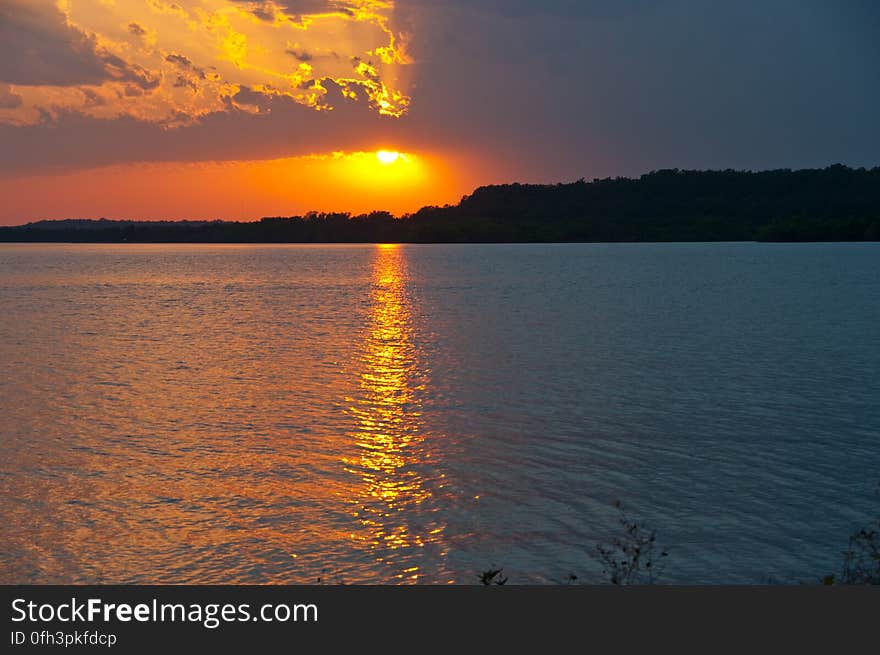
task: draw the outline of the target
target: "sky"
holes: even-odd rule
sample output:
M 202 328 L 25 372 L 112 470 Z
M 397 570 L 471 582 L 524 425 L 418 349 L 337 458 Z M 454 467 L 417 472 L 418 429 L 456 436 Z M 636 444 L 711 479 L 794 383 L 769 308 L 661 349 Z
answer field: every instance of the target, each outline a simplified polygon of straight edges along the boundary
M 660 168 L 760 168 L 880 165 L 880 4 L 870 0 L 775 0 L 732 2 L 693 0 L 0 0 L 0 225 L 66 218 L 249 220 L 311 211 L 413 211 L 422 206 L 454 203 L 481 184 L 512 182 L 550 183 L 643 173 Z

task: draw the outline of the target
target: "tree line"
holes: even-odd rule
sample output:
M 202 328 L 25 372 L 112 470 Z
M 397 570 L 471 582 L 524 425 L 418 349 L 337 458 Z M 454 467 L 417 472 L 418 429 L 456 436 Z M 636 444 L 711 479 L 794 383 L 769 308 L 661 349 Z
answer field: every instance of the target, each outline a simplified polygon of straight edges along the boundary
M 356 243 L 392 242 L 409 243 L 748 241 L 849 241 L 880 240 L 880 168 L 852 168 L 838 164 L 821 169 L 750 171 L 659 170 L 635 178 L 617 177 L 548 185 L 511 184 L 480 187 L 455 205 L 425 207 L 400 218 L 382 210 L 359 215 L 337 212 L 311 212 L 301 216 L 263 218 L 256 222 L 208 221 L 136 221 L 82 220 L 40 221 L 20 226 L 0 228 L 1 241 L 120 242 L 163 242 Z

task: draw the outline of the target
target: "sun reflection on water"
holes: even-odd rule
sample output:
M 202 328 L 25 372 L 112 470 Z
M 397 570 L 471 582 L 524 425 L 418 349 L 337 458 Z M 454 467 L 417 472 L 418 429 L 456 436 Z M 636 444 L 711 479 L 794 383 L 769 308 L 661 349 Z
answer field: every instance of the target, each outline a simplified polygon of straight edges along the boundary
M 363 534 L 354 538 L 364 540 L 378 560 L 392 564 L 394 551 L 424 547 L 428 543 L 437 542 L 445 527 L 432 518 L 416 526 L 407 517 L 431 512 L 411 512 L 414 508 L 426 504 L 434 495 L 418 469 L 430 464 L 430 454 L 426 448 L 420 399 L 425 388 L 417 350 L 413 343 L 412 321 L 407 299 L 407 266 L 403 250 L 399 246 L 383 245 L 377 247 L 373 268 L 371 322 L 367 330 L 360 377 L 360 394 L 350 402 L 349 412 L 358 422 L 353 437 L 358 450 L 354 457 L 344 458 L 346 470 L 360 478 L 357 494 L 355 515 L 365 529 Z M 396 572 L 399 579 L 419 580 L 419 569 L 409 559 L 406 567 Z

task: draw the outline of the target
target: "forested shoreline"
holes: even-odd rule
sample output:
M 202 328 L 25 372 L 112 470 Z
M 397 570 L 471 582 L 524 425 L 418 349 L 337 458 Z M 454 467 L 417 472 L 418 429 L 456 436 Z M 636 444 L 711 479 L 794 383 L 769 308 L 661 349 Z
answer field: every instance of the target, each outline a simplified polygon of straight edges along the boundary
M 551 185 L 513 184 L 480 187 L 455 205 L 425 207 L 413 213 L 398 217 L 382 210 L 364 214 L 312 212 L 301 216 L 267 217 L 255 222 L 86 220 L 39 221 L 0 229 L 0 242 L 197 242 L 220 243 L 438 243 L 760 241 L 880 241 L 880 167 L 856 169 L 837 164 L 823 169 L 754 171 L 718 171 L 660 170 L 634 178 L 617 177 Z

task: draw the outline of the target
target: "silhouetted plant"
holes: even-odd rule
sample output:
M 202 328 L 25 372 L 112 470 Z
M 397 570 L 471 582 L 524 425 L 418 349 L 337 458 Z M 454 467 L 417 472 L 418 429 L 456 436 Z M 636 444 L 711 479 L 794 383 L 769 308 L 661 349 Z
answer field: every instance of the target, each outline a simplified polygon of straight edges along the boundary
M 662 573 L 662 560 L 668 556 L 667 552 L 661 548 L 659 553 L 655 552 L 657 548 L 656 531 L 648 530 L 645 526 L 630 518 L 618 500 L 613 504 L 619 511 L 619 522 L 623 530 L 621 536 L 617 537 L 609 544 L 598 543 L 595 549 L 595 556 L 603 565 L 603 573 L 613 585 L 643 584 L 653 584 Z
M 486 586 L 496 585 L 499 586 L 506 584 L 508 578 L 503 575 L 503 568 L 494 569 L 496 568 L 491 568 L 479 574 L 479 578 L 482 584 Z
M 841 580 L 843 584 L 868 584 L 875 585 L 880 584 L 880 530 L 880 521 L 869 527 L 861 529 L 850 537 L 848 548 L 845 552 Z
M 603 566 L 603 574 L 610 583 L 616 585 L 653 584 L 662 576 L 664 560 L 669 554 L 657 544 L 656 530 L 651 530 L 629 516 L 619 500 L 612 503 L 619 512 L 618 520 L 623 532 L 609 544 L 601 543 L 596 545 L 593 555 Z M 880 516 L 875 521 L 853 533 L 849 538 L 847 548 L 843 553 L 843 560 L 840 575 L 828 575 L 820 580 L 827 585 L 880 585 Z M 507 581 L 502 568 L 492 568 L 478 575 L 483 585 L 504 585 Z M 570 573 L 564 581 L 554 580 L 557 584 L 576 584 L 579 577 Z M 764 584 L 790 584 L 794 582 L 769 577 L 764 580 Z
M 865 585 L 880 585 L 880 517 L 877 520 L 865 527 L 858 530 L 850 536 L 847 549 L 843 553 L 842 569 L 839 578 L 833 575 L 826 576 L 823 580 L 824 584 Z

